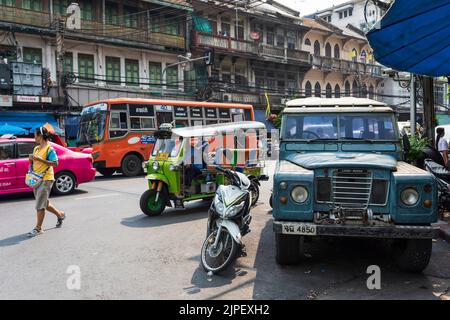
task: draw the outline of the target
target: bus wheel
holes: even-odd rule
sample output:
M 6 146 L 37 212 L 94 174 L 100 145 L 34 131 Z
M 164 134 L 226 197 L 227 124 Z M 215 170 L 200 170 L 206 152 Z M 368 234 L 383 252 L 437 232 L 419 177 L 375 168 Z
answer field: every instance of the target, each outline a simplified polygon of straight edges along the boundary
M 123 159 L 121 169 L 123 174 L 128 177 L 133 177 L 138 175 L 142 173 L 142 161 L 137 155 L 131 154 L 129 155 L 128 155 Z
M 149 216 L 157 216 L 161 215 L 165 208 L 168 200 L 168 196 L 164 189 L 160 192 L 157 202 L 156 199 L 157 191 L 152 189 L 153 190 L 148 190 L 143 193 L 140 199 L 140 207 L 143 213 Z
M 97 171 L 101 174 L 106 177 L 110 177 L 111 176 L 115 173 L 116 169 L 106 168 L 102 168 L 104 169 L 97 169 Z

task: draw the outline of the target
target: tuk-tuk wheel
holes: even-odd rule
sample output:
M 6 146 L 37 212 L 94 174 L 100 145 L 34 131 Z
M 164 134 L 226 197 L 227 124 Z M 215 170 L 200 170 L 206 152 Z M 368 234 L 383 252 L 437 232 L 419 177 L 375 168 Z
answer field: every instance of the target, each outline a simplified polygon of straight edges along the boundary
M 140 199 L 140 207 L 143 213 L 149 216 L 157 216 L 161 215 L 165 208 L 168 200 L 168 196 L 164 189 L 160 192 L 157 203 L 156 201 L 155 203 L 157 192 L 156 190 L 148 190 L 143 193 Z

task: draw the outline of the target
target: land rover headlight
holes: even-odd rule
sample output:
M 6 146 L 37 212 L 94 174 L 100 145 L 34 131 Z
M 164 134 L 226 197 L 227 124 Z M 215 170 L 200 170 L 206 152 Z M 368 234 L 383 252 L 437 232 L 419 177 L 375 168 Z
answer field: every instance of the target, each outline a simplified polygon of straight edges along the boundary
M 408 206 L 413 206 L 417 204 L 419 200 L 420 195 L 419 194 L 414 188 L 406 188 L 401 192 L 401 196 L 400 196 L 402 203 Z
M 155 163 L 154 161 L 152 167 L 154 171 L 157 171 L 159 168 L 159 164 L 156 160 Z
M 291 192 L 291 196 L 294 201 L 298 203 L 304 203 L 308 198 L 308 191 L 305 187 L 301 186 L 296 186 Z

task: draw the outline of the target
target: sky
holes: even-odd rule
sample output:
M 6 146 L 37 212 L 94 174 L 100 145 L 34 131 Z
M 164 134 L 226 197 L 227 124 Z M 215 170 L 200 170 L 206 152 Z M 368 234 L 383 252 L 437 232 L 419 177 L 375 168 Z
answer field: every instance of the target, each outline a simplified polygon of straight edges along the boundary
M 302 16 L 310 14 L 323 9 L 349 1 L 350 0 L 279 0 L 277 1 L 292 8 L 296 10 L 299 10 Z

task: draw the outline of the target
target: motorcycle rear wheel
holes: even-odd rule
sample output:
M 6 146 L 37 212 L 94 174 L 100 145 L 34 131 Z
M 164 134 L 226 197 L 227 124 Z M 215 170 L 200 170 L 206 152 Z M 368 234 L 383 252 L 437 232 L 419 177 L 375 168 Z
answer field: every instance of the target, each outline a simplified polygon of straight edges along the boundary
M 214 273 L 215 274 L 222 272 L 224 270 L 234 261 L 237 254 L 238 245 L 230 234 L 227 229 L 223 228 L 221 232 L 220 239 L 217 248 L 213 248 L 214 243 L 217 235 L 218 229 L 214 230 L 205 240 L 202 247 L 201 252 L 201 260 L 202 266 L 205 271 Z

